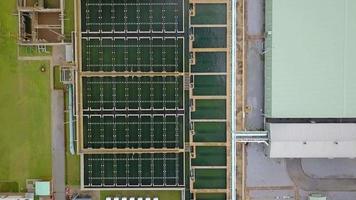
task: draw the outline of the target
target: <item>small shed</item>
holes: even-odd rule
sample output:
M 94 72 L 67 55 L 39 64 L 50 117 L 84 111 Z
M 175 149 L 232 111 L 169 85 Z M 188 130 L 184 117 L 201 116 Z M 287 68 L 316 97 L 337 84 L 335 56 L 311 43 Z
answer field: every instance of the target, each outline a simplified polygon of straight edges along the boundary
M 326 196 L 321 194 L 313 194 L 309 195 L 309 200 L 327 200 Z
M 69 44 L 65 45 L 65 54 L 66 62 L 69 62 L 70 63 L 74 61 L 74 55 L 73 46 L 72 44 Z
M 51 185 L 49 181 L 37 181 L 35 184 L 35 195 L 40 196 L 50 196 L 51 194 Z

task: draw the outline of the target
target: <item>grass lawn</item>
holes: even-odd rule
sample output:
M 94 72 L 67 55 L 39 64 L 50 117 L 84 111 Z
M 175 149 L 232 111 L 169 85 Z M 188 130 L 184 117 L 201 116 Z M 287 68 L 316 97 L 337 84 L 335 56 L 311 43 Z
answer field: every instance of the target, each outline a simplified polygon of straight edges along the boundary
M 64 3 L 65 3 L 64 14 L 64 27 L 65 39 L 66 41 L 70 41 L 71 37 L 71 32 L 74 31 L 74 1 L 76 0 L 65 0 Z
M 51 144 L 50 113 L 50 84 L 48 62 L 33 62 L 17 61 L 17 50 L 16 37 L 12 36 L 17 34 L 17 17 L 11 14 L 16 10 L 16 0 L 10 0 L 8 1 L 0 1 L 0 6 L 3 10 L 0 13 L 0 112 L 0 136 L 1 140 L 0 151 L 0 181 L 8 181 L 17 182 L 22 192 L 27 178 L 40 178 L 47 179 L 51 178 Z M 43 64 L 47 67 L 46 72 L 40 72 L 40 68 Z
M 63 90 L 64 88 L 64 86 L 62 82 L 61 81 L 61 70 L 60 66 L 54 66 L 53 71 L 53 85 L 54 89 L 59 90 Z
M 69 133 L 69 125 L 68 123 L 65 125 L 66 137 L 66 184 L 72 186 L 79 186 L 80 184 L 80 156 L 76 155 L 71 155 L 70 151 L 69 142 L 70 144 Z M 65 108 L 67 108 L 68 100 L 68 93 L 66 89 L 65 94 Z M 67 111 L 65 114 L 65 122 L 67 122 L 69 121 L 69 114 Z
M 79 186 L 80 184 L 80 157 L 77 155 L 74 156 L 70 154 L 69 150 L 67 150 L 66 153 L 66 184 L 72 186 Z
M 100 198 L 101 200 L 105 200 L 106 197 L 137 197 L 135 198 L 140 197 L 146 198 L 144 197 L 151 197 L 151 199 L 154 197 L 159 197 L 160 200 L 180 200 L 181 198 L 181 191 L 150 191 L 137 190 L 133 191 L 101 191 L 100 194 Z
M 66 125 L 66 179 L 66 184 L 71 186 L 80 185 L 80 160 L 79 156 L 74 156 L 70 154 L 69 149 L 69 134 L 68 127 L 70 127 Z M 64 0 L 65 7 L 64 8 L 64 25 L 65 41 L 70 41 L 71 39 L 71 32 L 74 31 L 74 4 L 75 0 Z M 66 116 L 65 122 L 69 121 L 68 113 L 65 113 L 65 118 Z M 65 95 L 66 97 L 65 102 L 67 102 L 67 95 Z
M 19 188 L 18 183 L 16 182 L 0 182 L 0 192 L 18 192 Z

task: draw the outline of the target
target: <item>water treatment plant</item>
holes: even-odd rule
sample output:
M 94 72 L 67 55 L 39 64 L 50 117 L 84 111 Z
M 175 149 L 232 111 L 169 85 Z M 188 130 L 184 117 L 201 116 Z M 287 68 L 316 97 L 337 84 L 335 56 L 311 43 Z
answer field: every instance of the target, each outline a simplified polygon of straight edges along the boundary
M 32 200 L 37 199 L 76 200 L 194 200 L 356 200 L 356 82 L 356 39 L 356 2 L 351 0 L 75 0 L 9 0 L 0 2 L 3 11 L 0 15 L 0 88 L 0 119 L 2 144 L 0 150 L 0 200 Z

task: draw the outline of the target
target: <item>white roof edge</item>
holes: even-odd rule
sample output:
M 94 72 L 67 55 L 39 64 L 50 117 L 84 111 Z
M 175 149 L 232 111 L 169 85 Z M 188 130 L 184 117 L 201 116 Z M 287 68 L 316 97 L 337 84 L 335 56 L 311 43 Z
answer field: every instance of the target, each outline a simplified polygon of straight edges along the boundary
M 306 123 L 271 123 L 266 126 L 270 132 L 270 157 L 275 158 L 356 158 L 356 123 L 320 123 L 316 124 Z

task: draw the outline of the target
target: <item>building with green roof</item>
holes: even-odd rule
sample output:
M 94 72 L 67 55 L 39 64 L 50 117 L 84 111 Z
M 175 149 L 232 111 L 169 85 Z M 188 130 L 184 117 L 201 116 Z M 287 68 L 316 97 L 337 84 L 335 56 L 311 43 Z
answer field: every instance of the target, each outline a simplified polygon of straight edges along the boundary
M 356 118 L 356 54 L 356 1 L 350 0 L 266 0 L 266 43 L 265 66 L 265 113 L 267 118 Z
M 40 196 L 50 196 L 51 194 L 51 183 L 48 181 L 39 181 L 35 182 L 35 195 Z
M 356 31 L 356 1 L 352 0 L 266 0 L 266 15 L 265 32 L 266 36 L 265 55 L 265 106 L 266 128 L 269 132 L 270 156 L 277 158 L 328 158 L 345 157 L 352 158 L 356 157 Z

